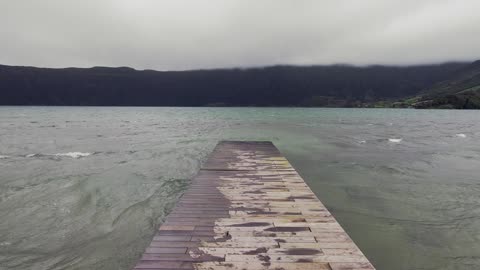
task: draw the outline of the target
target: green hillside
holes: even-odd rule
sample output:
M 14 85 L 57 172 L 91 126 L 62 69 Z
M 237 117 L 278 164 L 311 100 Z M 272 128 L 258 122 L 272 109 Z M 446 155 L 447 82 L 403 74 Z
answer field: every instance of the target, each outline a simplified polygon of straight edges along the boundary
M 426 108 L 457 109 L 480 109 L 480 61 L 476 61 L 469 65 L 464 67 L 453 73 L 449 79 L 433 85 L 433 86 L 423 91 L 418 95 L 412 98 L 396 103 L 397 106 L 402 107 Z

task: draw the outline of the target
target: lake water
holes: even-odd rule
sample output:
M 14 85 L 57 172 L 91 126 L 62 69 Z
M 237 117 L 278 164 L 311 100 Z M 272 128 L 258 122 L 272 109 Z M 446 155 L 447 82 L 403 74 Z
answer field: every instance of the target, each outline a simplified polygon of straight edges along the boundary
M 271 140 L 291 162 L 377 268 L 390 270 L 439 269 L 471 270 L 480 268 L 480 111 L 463 111 L 371 109 L 221 108 L 118 108 L 96 107 L 0 107 L 0 269 L 129 269 L 147 246 L 154 232 L 183 191 L 187 189 L 191 178 L 219 140 Z

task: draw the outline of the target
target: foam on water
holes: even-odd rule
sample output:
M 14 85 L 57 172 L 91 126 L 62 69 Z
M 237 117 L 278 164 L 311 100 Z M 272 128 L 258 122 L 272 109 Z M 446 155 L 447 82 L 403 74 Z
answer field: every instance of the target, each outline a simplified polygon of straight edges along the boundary
M 467 137 L 466 134 L 460 133 L 455 135 L 458 137 L 461 138 L 466 138 Z
M 392 143 L 399 143 L 404 139 L 398 138 L 389 138 L 388 141 Z
M 91 155 L 94 153 L 82 152 L 69 152 L 65 153 L 60 153 L 54 154 L 54 156 L 61 157 L 69 157 L 77 159 L 77 158 L 86 157 Z
M 10 157 L 5 155 L 0 155 L 0 159 L 6 159 Z
M 34 153 L 25 155 L 26 158 L 43 157 L 67 157 L 76 159 L 89 156 L 95 153 L 85 152 L 67 152 L 65 153 L 47 154 Z

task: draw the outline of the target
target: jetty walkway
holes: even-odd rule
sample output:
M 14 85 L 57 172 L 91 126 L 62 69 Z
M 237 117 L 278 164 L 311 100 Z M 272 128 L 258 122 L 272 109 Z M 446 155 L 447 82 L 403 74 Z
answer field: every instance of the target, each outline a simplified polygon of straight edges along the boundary
M 150 245 L 135 266 L 135 270 L 170 269 L 227 270 L 273 269 L 281 270 L 374 270 L 372 265 L 294 169 L 271 142 L 249 142 L 223 141 L 218 144 L 203 167 L 155 235 Z

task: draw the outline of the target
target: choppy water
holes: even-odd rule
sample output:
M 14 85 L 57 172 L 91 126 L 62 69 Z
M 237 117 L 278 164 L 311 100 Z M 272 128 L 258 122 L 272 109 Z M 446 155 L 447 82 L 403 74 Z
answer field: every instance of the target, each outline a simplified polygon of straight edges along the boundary
M 0 269 L 129 269 L 149 242 L 154 230 L 169 211 L 218 140 L 226 139 L 245 140 L 271 140 L 277 145 L 379 270 L 434 269 L 480 269 L 480 111 L 440 111 L 352 109 L 201 108 L 5 107 L 0 107 Z

